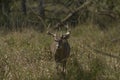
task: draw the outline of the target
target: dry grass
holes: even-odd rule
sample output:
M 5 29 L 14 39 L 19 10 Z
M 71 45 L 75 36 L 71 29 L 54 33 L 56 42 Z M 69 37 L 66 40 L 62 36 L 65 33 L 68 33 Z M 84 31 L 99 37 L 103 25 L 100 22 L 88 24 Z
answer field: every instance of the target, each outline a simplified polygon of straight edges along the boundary
M 112 40 L 116 39 L 119 37 L 120 29 L 119 27 L 108 29 L 109 30 L 104 32 L 95 27 L 83 25 L 78 28 L 74 29 L 69 40 L 71 47 L 71 55 L 69 59 L 68 58 L 67 69 L 67 73 L 65 79 L 68 80 L 119 80 L 120 78 L 120 41 L 112 42 Z M 0 80 L 58 80 L 62 78 L 61 75 L 57 75 L 56 73 L 55 64 L 54 60 L 52 56 L 49 52 L 49 46 L 52 40 L 53 39 L 45 34 L 47 33 L 40 33 L 31 29 L 29 30 L 25 29 L 27 30 L 25 30 L 21 32 L 11 32 L 8 34 L 0 34 Z M 119 58 L 113 58 L 113 56 L 110 57 L 105 55 L 102 51 L 107 53 L 118 57 Z M 96 49 L 100 51 L 102 52 L 100 52 L 95 51 Z

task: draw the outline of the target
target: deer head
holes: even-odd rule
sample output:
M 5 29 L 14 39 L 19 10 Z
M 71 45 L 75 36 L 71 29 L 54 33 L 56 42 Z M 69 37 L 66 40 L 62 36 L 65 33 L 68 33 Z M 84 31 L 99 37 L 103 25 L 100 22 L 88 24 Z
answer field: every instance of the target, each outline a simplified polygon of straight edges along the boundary
M 66 33 L 59 36 L 57 34 L 53 33 L 52 33 L 48 31 L 47 34 L 52 36 L 53 37 L 55 42 L 58 43 L 56 45 L 59 49 L 60 45 L 61 47 L 63 43 L 66 42 L 70 35 L 70 31 L 66 32 Z

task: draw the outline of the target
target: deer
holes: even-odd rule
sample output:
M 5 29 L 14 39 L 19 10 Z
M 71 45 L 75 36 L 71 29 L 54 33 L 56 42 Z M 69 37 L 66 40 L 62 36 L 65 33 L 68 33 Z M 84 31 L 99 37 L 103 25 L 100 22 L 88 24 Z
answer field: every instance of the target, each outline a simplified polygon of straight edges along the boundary
M 67 32 L 66 33 L 59 36 L 57 34 L 49 32 L 48 30 L 47 33 L 47 34 L 53 37 L 54 39 L 53 43 L 50 45 L 50 52 L 54 55 L 54 59 L 56 63 L 56 67 L 57 71 L 60 70 L 60 66 L 61 67 L 61 71 L 64 72 L 66 72 L 66 64 L 67 60 L 70 55 L 70 43 L 69 45 L 68 40 L 70 36 L 70 34 L 71 32 L 67 30 Z

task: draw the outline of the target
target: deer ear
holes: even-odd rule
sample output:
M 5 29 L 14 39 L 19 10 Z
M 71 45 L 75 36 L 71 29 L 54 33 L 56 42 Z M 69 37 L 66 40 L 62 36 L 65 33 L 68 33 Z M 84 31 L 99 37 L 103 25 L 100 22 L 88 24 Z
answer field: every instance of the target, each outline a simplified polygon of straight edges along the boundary
M 70 31 L 68 31 L 64 36 L 63 34 L 63 39 L 68 39 L 70 36 Z
M 50 35 L 50 32 L 49 31 L 45 32 L 49 35 Z

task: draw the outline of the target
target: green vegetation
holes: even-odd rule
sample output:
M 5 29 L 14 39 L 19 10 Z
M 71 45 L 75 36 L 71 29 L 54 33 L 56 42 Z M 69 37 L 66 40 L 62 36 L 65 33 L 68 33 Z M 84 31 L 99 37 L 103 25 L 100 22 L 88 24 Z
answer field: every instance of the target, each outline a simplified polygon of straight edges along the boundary
M 31 26 L 36 29 L 40 31 L 44 31 L 49 23 L 50 24 L 53 26 L 50 27 L 54 27 L 53 25 L 55 25 L 64 19 L 69 14 L 75 11 L 75 13 L 64 22 L 62 23 L 67 24 L 65 23 L 72 25 L 70 26 L 75 26 L 79 24 L 84 24 L 88 22 L 92 23 L 93 25 L 97 25 L 102 29 L 104 29 L 115 22 L 119 22 L 120 18 L 120 0 L 115 0 L 117 1 L 111 0 L 59 0 L 61 1 L 55 0 L 17 0 L 1 0 L 0 3 L 0 26 L 1 24 L 0 28 L 5 28 L 8 30 L 18 30 L 22 28 L 31 27 Z M 76 10 L 77 8 L 81 7 L 83 8 L 77 11 Z M 90 2 L 90 3 L 84 6 L 83 6 L 86 2 Z
M 116 80 L 120 80 L 120 36 L 119 38 L 120 30 L 120 0 L 0 0 L 0 80 L 63 80 Z M 71 47 L 71 54 L 68 60 L 67 65 L 67 72 L 65 76 L 62 72 L 58 76 L 55 66 L 54 56 L 50 53 L 49 46 L 53 40 L 51 37 L 46 34 L 47 29 L 50 29 L 56 26 L 56 24 L 63 25 L 57 27 L 62 27 L 62 29 L 59 29 L 58 33 L 64 32 L 64 25 L 68 24 L 71 31 L 71 36 L 69 40 Z M 48 25 L 52 25 L 49 28 Z
M 108 29 L 108 31 L 102 31 L 98 29 L 100 28 L 90 25 L 81 25 L 80 27 L 76 27 L 76 28 L 72 30 L 70 39 L 69 40 L 71 47 L 71 54 L 69 60 L 68 58 L 67 67 L 67 73 L 65 77 L 65 80 L 119 80 L 120 78 L 120 42 L 118 41 L 115 42 L 115 39 L 118 39 L 120 30 L 119 32 L 120 27 L 119 26 L 113 27 Z M 49 53 L 49 46 L 52 41 L 53 41 L 51 37 L 50 37 L 44 33 L 40 33 L 32 29 L 25 29 L 21 32 L 17 31 L 11 32 L 8 33 L 4 32 L 0 34 L 0 80 L 61 80 L 62 73 L 61 75 L 57 75 L 57 70 L 56 72 L 54 57 L 53 59 L 52 54 Z M 119 57 L 117 58 L 111 57 L 103 54 L 102 51 L 107 53 Z M 100 50 L 101 52 L 96 52 L 94 49 Z M 90 47 L 87 46 L 89 45 Z

